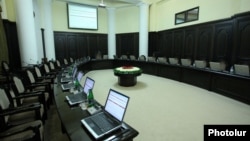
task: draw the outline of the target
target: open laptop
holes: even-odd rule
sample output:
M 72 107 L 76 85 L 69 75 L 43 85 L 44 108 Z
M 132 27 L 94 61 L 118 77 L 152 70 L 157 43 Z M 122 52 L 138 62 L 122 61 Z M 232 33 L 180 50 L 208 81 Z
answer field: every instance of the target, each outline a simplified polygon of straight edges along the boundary
M 61 78 L 61 83 L 70 82 L 72 82 L 74 79 L 77 73 L 77 67 L 75 67 L 73 68 L 73 72 L 72 76 L 68 76 L 64 77 Z
M 65 83 L 61 84 L 62 90 L 68 90 L 74 87 L 75 85 L 74 86 L 74 81 L 71 82 L 67 83 Z M 85 74 L 81 71 L 80 70 L 77 74 L 77 77 L 76 78 L 79 83 L 80 83 L 81 80 L 84 75 Z
M 83 91 L 76 94 L 74 94 L 66 96 L 66 100 L 67 99 L 69 104 L 72 105 L 78 104 L 83 102 L 83 101 L 87 99 L 87 97 L 89 89 L 93 89 L 95 82 L 94 80 L 88 77 L 86 77 L 85 82 L 83 87 Z
M 93 136 L 95 139 L 99 139 L 105 135 L 106 135 L 116 130 L 120 129 L 120 128 L 122 125 L 123 119 L 128 105 L 129 99 L 129 97 L 123 94 L 112 89 L 110 89 L 109 92 L 105 105 L 104 110 L 98 113 L 82 119 L 81 121 L 84 126 Z

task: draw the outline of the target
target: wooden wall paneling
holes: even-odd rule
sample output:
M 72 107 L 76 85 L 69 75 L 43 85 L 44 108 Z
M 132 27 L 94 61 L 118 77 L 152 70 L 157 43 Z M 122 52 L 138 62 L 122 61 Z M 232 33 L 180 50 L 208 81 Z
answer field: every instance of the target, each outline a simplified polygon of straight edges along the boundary
M 131 51 L 131 47 L 133 44 L 134 39 L 133 36 L 132 36 L 128 34 L 124 34 L 122 37 L 121 44 L 121 52 L 119 52 L 119 56 L 117 57 L 120 57 L 122 55 L 129 55 Z
M 241 100 L 241 101 L 249 103 L 250 99 L 249 95 L 250 87 L 249 89 L 250 83 L 249 79 L 247 79 L 243 77 L 233 77 L 229 75 L 213 75 L 213 78 L 211 82 L 212 86 L 212 91 L 225 95 L 229 97 L 231 97 L 235 99 Z
M 157 32 L 149 32 L 148 48 L 148 56 L 152 56 L 155 54 L 153 53 L 160 52 L 160 48 L 158 44 L 158 40 L 157 36 L 158 38 Z
M 134 33 L 131 33 L 127 35 L 125 37 L 124 35 L 124 40 L 122 42 L 122 50 L 121 55 L 126 54 L 124 55 L 130 56 L 128 55 L 134 54 L 133 51 L 135 39 L 134 36 L 135 36 Z
M 8 49 L 9 61 L 9 65 L 11 69 L 14 69 L 21 68 L 20 53 L 18 37 L 17 32 L 17 27 L 15 22 L 12 22 L 7 20 L 3 20 L 3 24 L 5 31 L 6 38 L 7 42 Z
M 134 43 L 131 53 L 131 55 L 135 55 L 137 59 L 139 56 L 139 33 L 135 33 L 134 36 Z
M 166 43 L 167 45 L 166 40 L 166 36 L 164 30 L 163 32 L 159 32 L 157 38 L 156 37 L 157 44 L 153 45 L 156 46 L 156 45 L 158 46 L 154 48 L 154 52 L 158 52 L 158 55 L 156 56 L 165 56 L 163 57 L 168 56 L 166 54 L 167 50 Z M 152 54 L 154 53 L 152 52 L 151 52 Z
M 67 45 L 66 50 L 63 51 L 66 51 L 68 60 L 71 56 L 74 60 L 75 59 L 77 58 L 77 34 L 68 34 L 67 37 Z
M 196 61 L 198 59 L 207 60 L 207 62 L 210 57 L 210 55 L 212 44 L 213 27 L 210 25 L 204 25 L 206 26 L 202 26 L 198 27 L 197 32 L 198 32 L 197 35 L 197 43 L 195 53 L 195 57 Z
M 225 21 L 215 24 L 214 37 L 214 44 L 212 50 L 213 50 L 212 55 L 211 61 L 225 61 L 228 65 L 228 67 L 231 66 L 231 61 L 233 41 L 233 24 L 231 20 L 227 21 Z
M 57 33 L 54 33 L 55 50 L 56 60 L 57 58 L 60 62 L 64 62 L 63 61 L 64 58 L 68 58 L 68 53 L 67 55 L 65 50 L 67 50 L 67 43 L 66 45 L 67 41 L 66 39 L 67 34 L 61 33 L 56 32 Z
M 194 50 L 196 46 L 196 29 L 194 28 L 189 28 L 185 30 L 184 40 L 184 44 L 183 46 L 181 58 L 188 58 L 192 60 L 193 60 L 194 54 Z
M 139 34 L 137 33 L 124 33 L 122 34 L 117 34 L 116 37 L 117 46 L 116 51 L 118 57 L 119 57 L 124 54 L 125 55 L 136 55 L 136 56 L 138 55 L 139 45 Z
M 173 42 L 172 55 L 170 56 L 180 58 L 181 56 L 181 50 L 183 49 L 184 41 L 184 30 L 176 30 L 178 31 L 174 31 L 174 38 L 173 40 L 174 44 Z
M 88 37 L 88 54 L 91 58 L 95 58 L 96 55 L 98 51 L 97 42 L 97 36 L 93 34 L 89 34 L 87 35 Z
M 77 36 L 77 58 L 80 58 L 88 56 L 88 46 L 87 41 L 87 37 L 88 36 L 84 35 L 81 34 Z
M 235 22 L 236 22 L 235 26 L 236 32 L 235 30 L 236 34 L 235 32 L 236 43 L 234 47 L 236 51 L 236 60 L 234 60 L 236 64 L 237 63 L 250 64 L 250 12 L 240 15 L 238 15 Z
M 103 34 L 99 34 L 98 37 L 98 43 L 97 41 L 98 47 L 97 45 L 98 50 L 103 54 L 101 55 L 105 54 L 108 54 L 108 46 L 107 35 Z
M 164 33 L 165 35 L 164 48 L 166 48 L 166 52 L 165 53 L 167 58 L 172 57 L 173 43 L 173 36 L 174 38 L 173 33 L 172 31 L 168 31 Z
M 115 54 L 118 58 L 120 56 L 121 48 L 121 43 L 122 39 L 120 34 L 116 34 L 116 54 Z

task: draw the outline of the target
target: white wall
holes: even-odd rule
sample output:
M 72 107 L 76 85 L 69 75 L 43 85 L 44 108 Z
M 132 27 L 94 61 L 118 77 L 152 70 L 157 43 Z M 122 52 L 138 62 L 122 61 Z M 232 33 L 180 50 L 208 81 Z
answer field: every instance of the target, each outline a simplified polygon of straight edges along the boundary
M 106 9 L 102 8 L 98 8 L 98 30 L 87 30 L 69 29 L 68 27 L 67 10 L 67 3 L 58 1 L 53 1 L 52 6 L 52 10 L 53 16 L 52 14 L 53 20 L 52 19 L 53 25 L 53 27 L 54 31 L 58 31 L 75 32 L 79 32 L 96 33 L 105 33 L 109 32 L 107 30 L 108 25 L 107 24 L 107 13 Z
M 250 11 L 250 0 L 185 0 L 185 2 L 182 0 L 163 0 L 152 4 L 150 8 L 150 31 L 159 31 L 169 29 L 176 28 L 184 26 L 212 21 L 228 18 L 238 13 L 247 12 L 245 11 Z M 176 13 L 187 10 L 195 7 L 199 6 L 199 20 L 197 21 L 190 22 L 183 24 L 175 25 L 174 21 Z
M 124 33 L 139 32 L 139 7 L 137 6 L 130 6 L 132 7 L 127 7 L 116 9 L 116 33 Z

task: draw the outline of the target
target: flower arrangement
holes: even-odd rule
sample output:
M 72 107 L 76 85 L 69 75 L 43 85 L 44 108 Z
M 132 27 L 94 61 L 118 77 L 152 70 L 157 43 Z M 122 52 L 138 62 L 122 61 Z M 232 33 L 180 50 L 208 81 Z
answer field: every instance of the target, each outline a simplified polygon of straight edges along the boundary
M 138 74 L 142 73 L 142 70 L 140 68 L 132 66 L 121 66 L 123 67 L 118 67 L 114 69 L 114 73 L 117 74 Z

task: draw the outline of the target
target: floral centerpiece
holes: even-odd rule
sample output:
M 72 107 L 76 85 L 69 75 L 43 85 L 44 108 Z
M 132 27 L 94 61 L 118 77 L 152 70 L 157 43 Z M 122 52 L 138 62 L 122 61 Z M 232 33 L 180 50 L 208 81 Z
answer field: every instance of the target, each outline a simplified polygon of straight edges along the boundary
M 114 73 L 117 74 L 138 74 L 142 73 L 142 70 L 140 68 L 132 66 L 121 66 L 123 67 L 118 67 L 114 69 Z

